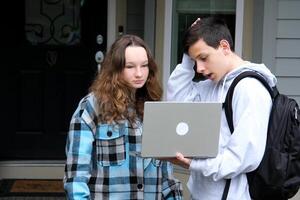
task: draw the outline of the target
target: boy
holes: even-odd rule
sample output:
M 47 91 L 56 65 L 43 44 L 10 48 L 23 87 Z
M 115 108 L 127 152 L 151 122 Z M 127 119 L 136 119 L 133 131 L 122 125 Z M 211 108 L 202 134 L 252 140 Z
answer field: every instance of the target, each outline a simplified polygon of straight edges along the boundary
M 227 197 L 227 199 L 238 200 L 250 200 L 246 173 L 252 171 L 258 167 L 264 153 L 266 142 L 268 123 L 272 102 L 271 98 L 267 90 L 259 81 L 254 78 L 246 78 L 239 82 L 235 89 L 232 102 L 233 108 L 233 116 L 234 132 L 231 134 L 224 111 L 222 113 L 218 155 L 214 158 L 200 159 L 192 159 L 186 158 L 180 152 L 172 162 L 190 170 L 190 178 L 187 184 L 193 199 L 214 200 L 221 200 L 224 191 L 226 179 L 232 179 Z M 224 102 L 227 91 L 232 82 L 237 75 L 244 71 L 250 70 L 255 71 L 262 75 L 272 87 L 276 84 L 276 78 L 268 69 L 265 65 L 252 63 L 244 60 L 234 53 L 232 38 L 227 26 L 222 20 L 214 18 L 205 18 L 195 22 L 187 31 L 184 38 L 184 55 L 181 64 L 177 65 L 170 77 L 168 82 L 167 99 L 174 101 L 217 101 Z M 207 78 L 197 83 L 192 81 L 195 74 L 193 67 L 196 63 L 196 70 Z M 198 113 L 191 113 L 196 117 Z

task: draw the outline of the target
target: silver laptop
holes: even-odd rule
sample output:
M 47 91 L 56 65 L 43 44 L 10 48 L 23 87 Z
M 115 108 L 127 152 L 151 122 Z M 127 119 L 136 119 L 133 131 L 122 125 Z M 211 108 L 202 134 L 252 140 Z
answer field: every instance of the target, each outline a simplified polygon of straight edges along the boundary
M 143 131 L 142 140 L 142 148 L 141 157 L 174 157 L 177 152 L 181 152 L 186 157 L 196 157 L 203 158 L 216 156 L 218 152 L 218 148 L 220 127 L 222 103 L 214 102 L 171 102 L 162 101 L 158 102 L 145 102 Z

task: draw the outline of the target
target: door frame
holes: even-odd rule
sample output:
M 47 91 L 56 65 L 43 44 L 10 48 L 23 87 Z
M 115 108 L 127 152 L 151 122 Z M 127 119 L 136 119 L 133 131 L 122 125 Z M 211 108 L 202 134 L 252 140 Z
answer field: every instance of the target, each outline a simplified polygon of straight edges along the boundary
M 65 160 L 25 160 L 23 161 L 0 161 L 0 180 L 3 179 L 62 179 L 64 174 L 64 168 Z M 116 0 L 109 0 L 107 4 L 107 49 L 113 42 L 116 38 Z

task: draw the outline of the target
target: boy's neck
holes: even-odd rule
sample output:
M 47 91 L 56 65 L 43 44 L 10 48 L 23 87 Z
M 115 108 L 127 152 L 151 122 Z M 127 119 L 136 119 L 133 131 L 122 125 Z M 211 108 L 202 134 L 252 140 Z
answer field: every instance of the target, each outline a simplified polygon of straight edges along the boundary
M 240 66 L 246 63 L 247 61 L 244 60 L 240 57 L 234 53 L 233 53 L 229 56 L 231 56 L 231 66 L 232 66 L 230 71 L 235 69 Z

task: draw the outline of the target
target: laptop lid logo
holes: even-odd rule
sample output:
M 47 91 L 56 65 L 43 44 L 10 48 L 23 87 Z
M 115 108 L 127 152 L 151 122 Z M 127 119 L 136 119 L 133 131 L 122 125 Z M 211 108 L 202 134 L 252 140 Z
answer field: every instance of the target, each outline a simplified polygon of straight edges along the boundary
M 186 135 L 187 134 L 189 130 L 189 126 L 188 125 L 186 122 L 179 122 L 176 127 L 176 131 L 177 135 L 182 136 Z

